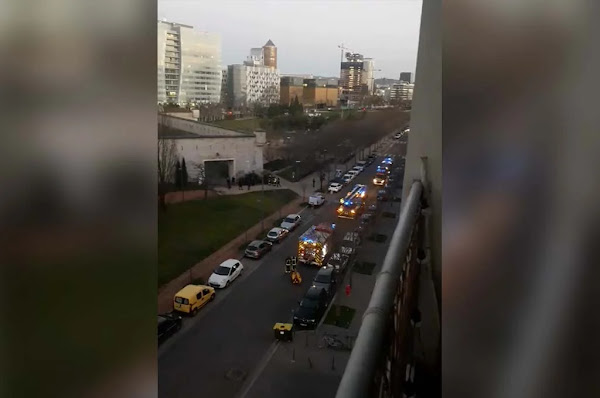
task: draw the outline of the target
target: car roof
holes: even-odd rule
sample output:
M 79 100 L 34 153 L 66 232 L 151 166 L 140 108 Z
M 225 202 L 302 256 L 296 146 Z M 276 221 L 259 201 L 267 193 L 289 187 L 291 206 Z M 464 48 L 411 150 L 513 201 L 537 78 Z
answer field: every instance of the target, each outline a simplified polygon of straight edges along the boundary
M 311 286 L 307 291 L 304 297 L 311 298 L 315 298 L 319 296 L 324 289 L 321 287 L 315 286 Z
M 189 298 L 195 295 L 199 292 L 205 288 L 209 287 L 208 286 L 202 285 L 194 285 L 190 284 L 181 289 L 178 293 L 177 291 L 176 296 L 184 298 Z
M 228 259 L 221 263 L 220 266 L 227 267 L 232 267 L 239 262 L 237 261 L 239 260 L 232 259 Z
M 260 240 L 255 240 L 251 242 L 248 246 L 254 245 L 258 245 L 262 243 L 264 241 Z
M 291 217 L 296 217 L 300 215 L 297 214 L 288 214 L 286 217 L 286 218 Z
M 318 271 L 317 275 L 328 275 L 332 273 L 334 271 L 332 267 L 323 267 Z
M 272 228 L 269 232 L 279 232 L 283 231 L 283 228 L 277 227 Z

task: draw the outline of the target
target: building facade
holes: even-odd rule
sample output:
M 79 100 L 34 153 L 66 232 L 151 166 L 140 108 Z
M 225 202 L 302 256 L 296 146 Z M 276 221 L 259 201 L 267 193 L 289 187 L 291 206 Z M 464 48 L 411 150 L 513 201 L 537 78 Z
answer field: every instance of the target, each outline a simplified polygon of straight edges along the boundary
M 157 55 L 158 63 L 157 67 L 158 79 L 157 83 L 159 103 L 169 102 L 178 104 L 215 103 L 220 102 L 222 73 L 221 68 L 221 41 L 218 35 L 210 33 L 197 31 L 192 26 L 158 20 L 157 33 Z
M 363 61 L 363 71 L 361 75 L 361 84 L 366 85 L 369 93 L 373 93 L 374 89 L 374 60 L 371 58 L 365 58 Z
M 338 105 L 338 86 L 332 82 L 325 79 L 304 79 L 303 86 L 303 97 L 302 104 L 307 106 L 324 107 L 322 106 L 333 107 Z
M 265 66 L 259 65 L 255 66 L 245 65 L 230 65 L 228 68 L 228 90 L 227 94 L 229 101 L 229 106 L 233 107 L 248 106 L 257 103 L 267 105 L 280 102 L 280 78 L 278 70 Z
M 229 103 L 228 96 L 228 89 L 227 91 L 228 83 L 228 70 L 229 69 L 226 68 L 222 69 L 221 90 L 220 104 L 227 104 Z
M 304 80 L 302 77 L 290 76 L 286 76 L 280 78 L 280 104 L 288 106 L 292 103 L 297 96 L 299 102 L 303 103 Z
M 409 83 L 413 83 L 413 76 L 412 72 L 401 72 L 400 75 L 400 79 L 398 79 L 402 82 Z
M 412 101 L 413 96 L 414 84 L 406 83 L 399 83 L 397 84 L 393 84 L 390 89 L 389 100 L 392 101 L 399 100 L 408 101 Z

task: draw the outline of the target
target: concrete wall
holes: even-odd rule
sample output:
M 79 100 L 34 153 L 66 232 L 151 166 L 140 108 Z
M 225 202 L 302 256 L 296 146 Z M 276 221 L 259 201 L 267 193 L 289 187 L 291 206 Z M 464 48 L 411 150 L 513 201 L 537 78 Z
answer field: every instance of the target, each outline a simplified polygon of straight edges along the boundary
M 197 122 L 184 118 L 165 115 L 159 115 L 159 124 L 181 130 L 205 136 L 246 136 L 247 134 L 230 130 L 224 129 L 214 126 Z
M 419 46 L 417 61 L 416 77 L 411 116 L 404 186 L 409 187 L 412 181 L 420 178 L 421 157 L 427 157 L 427 169 L 431 192 L 430 202 L 432 206 L 433 213 L 431 229 L 432 244 L 432 270 L 438 298 L 440 297 L 441 281 L 441 217 L 442 205 L 441 201 L 442 189 L 442 91 L 441 34 L 441 6 L 439 1 L 423 1 Z M 408 194 L 409 189 L 405 189 L 403 193 L 404 200 Z
M 234 137 L 214 138 L 186 138 L 176 139 L 178 152 L 180 157 L 185 157 L 190 179 L 196 179 L 196 174 L 193 167 L 193 163 L 200 164 L 213 160 L 232 161 L 230 172 L 231 176 L 236 176 L 254 171 L 259 171 L 263 169 L 263 147 L 258 145 L 254 136 L 239 138 Z

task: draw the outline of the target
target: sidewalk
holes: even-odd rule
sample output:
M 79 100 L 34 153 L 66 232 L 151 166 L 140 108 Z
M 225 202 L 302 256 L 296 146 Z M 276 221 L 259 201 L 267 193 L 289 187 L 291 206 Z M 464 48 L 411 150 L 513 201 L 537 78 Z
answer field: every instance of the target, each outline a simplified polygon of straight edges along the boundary
M 267 357 L 263 369 L 259 364 L 254 377 L 250 377 L 240 398 L 265 398 L 286 396 L 291 398 L 322 397 L 334 397 L 351 352 L 336 350 L 324 346 L 323 335 L 336 335 L 341 341 L 353 341 L 357 335 L 362 322 L 362 317 L 368 306 L 375 282 L 377 274 L 381 269 L 386 253 L 382 248 L 388 244 L 398 220 L 401 203 L 393 203 L 393 207 L 385 209 L 397 214 L 397 218 L 385 218 L 380 215 L 370 231 L 386 235 L 387 239 L 383 244 L 364 239 L 358 252 L 357 262 L 368 261 L 377 264 L 371 274 L 367 275 L 349 271 L 339 285 L 337 294 L 329 308 L 339 304 L 355 309 L 355 314 L 348 329 L 324 323 L 319 326 L 316 331 L 299 331 L 294 333 L 294 342 L 278 343 L 271 358 Z M 345 296 L 345 286 L 351 281 L 352 290 L 349 296 Z M 322 319 L 327 318 L 327 312 Z

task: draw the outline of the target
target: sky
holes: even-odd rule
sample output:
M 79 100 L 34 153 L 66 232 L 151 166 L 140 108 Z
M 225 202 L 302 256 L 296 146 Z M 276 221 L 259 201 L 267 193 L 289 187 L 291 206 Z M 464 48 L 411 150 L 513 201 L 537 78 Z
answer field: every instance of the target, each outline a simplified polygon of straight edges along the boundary
M 375 78 L 387 78 L 398 79 L 400 72 L 415 72 L 422 0 L 321 0 L 279 0 L 275 1 L 257 0 L 158 0 L 158 18 L 194 26 L 198 30 L 220 34 L 222 42 L 222 66 L 243 63 L 252 47 L 262 47 L 270 38 L 278 48 L 278 68 L 282 74 L 309 74 L 323 76 L 339 77 L 341 51 L 337 46 L 342 44 L 351 51 L 360 53 L 375 60 Z

